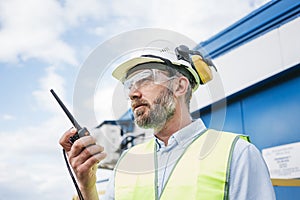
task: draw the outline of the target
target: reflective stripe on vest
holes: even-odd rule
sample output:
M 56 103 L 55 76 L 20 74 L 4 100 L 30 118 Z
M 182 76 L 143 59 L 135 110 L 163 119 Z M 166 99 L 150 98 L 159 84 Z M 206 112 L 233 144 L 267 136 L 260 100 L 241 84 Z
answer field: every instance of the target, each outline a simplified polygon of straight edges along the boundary
M 146 200 L 161 199 L 159 200 L 200 199 L 205 199 L 215 200 L 228 199 L 228 185 L 230 165 L 231 158 L 234 145 L 239 137 L 248 140 L 248 137 L 238 135 L 226 132 L 221 132 L 209 129 L 194 141 L 185 151 L 176 164 L 164 188 L 160 197 L 158 199 L 156 187 L 157 177 L 155 153 L 155 144 L 154 140 L 133 147 L 120 159 L 117 165 L 115 175 L 115 200 Z

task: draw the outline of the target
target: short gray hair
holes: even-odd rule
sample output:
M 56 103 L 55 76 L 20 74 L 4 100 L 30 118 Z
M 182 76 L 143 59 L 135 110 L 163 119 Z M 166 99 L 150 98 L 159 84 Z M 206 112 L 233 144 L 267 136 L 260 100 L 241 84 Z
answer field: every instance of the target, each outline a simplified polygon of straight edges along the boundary
M 190 101 L 192 97 L 192 87 L 189 79 L 188 78 L 189 82 L 186 94 L 185 95 L 185 102 L 189 110 L 190 108 Z M 171 67 L 167 66 L 166 70 L 168 71 L 170 78 L 171 76 L 175 76 L 179 77 L 184 76 L 182 73 L 175 69 Z

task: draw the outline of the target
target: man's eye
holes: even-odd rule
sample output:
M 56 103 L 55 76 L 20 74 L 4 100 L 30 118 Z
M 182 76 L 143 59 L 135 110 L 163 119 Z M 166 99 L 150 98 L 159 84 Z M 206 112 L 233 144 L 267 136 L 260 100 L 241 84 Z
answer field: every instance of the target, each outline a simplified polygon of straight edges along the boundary
M 128 84 L 130 85 L 127 85 L 128 90 L 131 90 L 133 86 L 133 84 Z
M 145 78 L 138 81 L 136 84 L 140 86 L 151 84 L 153 82 L 152 78 L 148 77 L 150 78 Z

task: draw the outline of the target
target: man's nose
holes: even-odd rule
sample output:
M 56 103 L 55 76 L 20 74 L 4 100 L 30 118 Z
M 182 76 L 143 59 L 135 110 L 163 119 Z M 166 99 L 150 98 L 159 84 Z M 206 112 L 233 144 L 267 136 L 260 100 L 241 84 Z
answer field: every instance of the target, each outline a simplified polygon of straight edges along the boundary
M 138 88 L 134 88 L 133 86 L 129 92 L 129 96 L 130 100 L 139 99 L 142 97 L 142 93 L 140 92 Z

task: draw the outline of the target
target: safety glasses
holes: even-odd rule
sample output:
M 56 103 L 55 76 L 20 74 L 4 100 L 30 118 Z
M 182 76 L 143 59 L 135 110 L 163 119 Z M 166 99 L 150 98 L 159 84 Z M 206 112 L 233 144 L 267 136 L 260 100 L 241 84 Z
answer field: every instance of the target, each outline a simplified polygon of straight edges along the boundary
M 177 78 L 177 76 L 172 76 L 170 77 L 166 75 L 166 72 L 156 69 L 143 69 L 145 70 L 140 70 L 133 73 L 128 76 L 127 79 L 123 82 L 124 86 L 124 90 L 127 97 L 132 90 L 136 90 L 142 88 L 148 87 L 154 85 L 160 85 L 171 80 L 175 78 Z

